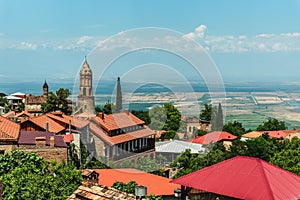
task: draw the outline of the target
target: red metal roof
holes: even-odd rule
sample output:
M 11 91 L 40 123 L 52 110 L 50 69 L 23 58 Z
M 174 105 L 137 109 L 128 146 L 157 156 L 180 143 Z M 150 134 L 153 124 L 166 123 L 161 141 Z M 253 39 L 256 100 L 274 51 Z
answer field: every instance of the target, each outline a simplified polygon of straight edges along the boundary
M 138 170 L 134 169 L 95 169 L 96 172 L 99 173 L 99 184 L 104 185 L 109 187 L 113 185 L 116 181 L 127 183 L 133 180 L 134 181 L 139 185 L 147 186 L 147 194 L 151 194 L 152 193 L 158 196 L 163 195 L 169 195 L 173 196 L 174 194 L 174 189 L 179 188 L 180 188 L 180 186 L 176 184 L 170 182 L 170 179 L 152 174 Z
M 288 134 L 284 132 L 285 131 L 279 130 L 277 131 L 263 131 L 263 132 L 268 134 L 269 136 L 270 137 L 280 139 L 278 138 L 282 138 L 286 136 Z
M 192 143 L 205 144 L 213 143 L 226 140 L 233 140 L 237 138 L 237 136 L 235 136 L 227 132 L 223 131 L 215 131 L 206 134 L 202 136 L 196 137 L 191 141 Z
M 189 187 L 214 193 L 237 198 L 249 200 L 281 200 L 300 199 L 300 176 L 297 175 L 282 169 L 269 163 L 257 158 L 241 156 L 238 156 L 219 163 L 179 178 L 172 181 L 172 182 Z

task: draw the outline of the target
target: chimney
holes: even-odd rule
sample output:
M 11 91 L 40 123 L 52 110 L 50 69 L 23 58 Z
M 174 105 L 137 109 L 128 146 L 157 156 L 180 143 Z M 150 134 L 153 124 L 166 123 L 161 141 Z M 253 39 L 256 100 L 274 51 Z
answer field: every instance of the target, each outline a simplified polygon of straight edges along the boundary
M 129 115 L 129 111 L 130 110 L 126 109 L 123 111 L 128 115 Z
M 35 142 L 36 146 L 46 146 L 46 137 L 44 136 L 45 137 L 41 136 L 43 137 L 37 137 L 35 138 Z
M 46 129 L 45 127 L 47 133 L 48 131 L 49 133 L 49 124 L 50 123 L 46 122 Z
M 99 112 L 98 116 L 104 121 L 105 116 L 104 112 Z
M 50 136 L 50 148 L 54 148 L 55 143 L 55 139 L 54 136 Z

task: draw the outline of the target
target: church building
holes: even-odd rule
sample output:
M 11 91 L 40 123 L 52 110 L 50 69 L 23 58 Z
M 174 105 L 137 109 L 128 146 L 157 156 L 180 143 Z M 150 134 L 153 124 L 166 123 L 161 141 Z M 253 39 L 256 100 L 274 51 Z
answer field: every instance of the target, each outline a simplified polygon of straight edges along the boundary
M 80 92 L 78 98 L 78 108 L 83 112 L 90 114 L 95 114 L 95 110 L 94 99 L 92 88 L 92 71 L 88 63 L 86 57 L 85 60 L 80 71 Z
M 41 105 L 46 102 L 49 90 L 49 88 L 47 82 L 45 81 L 43 85 L 43 95 L 39 96 L 31 96 L 33 95 L 26 96 L 25 101 L 25 111 L 26 111 L 31 114 L 35 116 L 41 115 L 42 114 L 42 110 Z

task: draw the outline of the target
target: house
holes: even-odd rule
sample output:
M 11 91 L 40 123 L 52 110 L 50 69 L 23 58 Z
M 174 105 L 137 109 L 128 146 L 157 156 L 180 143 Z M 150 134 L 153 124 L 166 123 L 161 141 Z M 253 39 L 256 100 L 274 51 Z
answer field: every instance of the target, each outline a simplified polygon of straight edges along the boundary
M 246 141 L 244 140 L 250 139 L 257 138 L 263 135 L 264 134 L 268 134 L 269 136 L 269 137 L 277 139 L 284 139 L 282 138 L 286 137 L 287 133 L 286 132 L 282 130 L 277 130 L 279 131 L 253 131 L 242 135 L 242 136 L 241 140 Z
M 97 183 L 98 183 L 99 179 L 99 174 L 94 170 L 88 169 L 84 169 L 81 175 L 82 175 L 83 180 L 90 181 Z
M 188 149 L 190 149 L 192 154 L 198 154 L 205 151 L 205 149 L 202 144 L 193 143 L 179 140 L 169 140 L 171 141 L 157 142 L 156 143 L 155 151 L 156 149 L 156 156 L 161 155 L 167 158 L 167 162 L 171 163 L 172 162 L 176 159 L 177 156 L 184 152 Z
M 21 151 L 28 152 L 34 152 L 38 155 L 42 156 L 45 160 L 49 161 L 56 160 L 57 162 L 61 162 L 63 160 L 67 162 L 68 154 L 67 144 L 64 142 L 64 138 L 61 136 L 56 135 L 55 133 L 42 131 L 20 131 L 20 136 L 18 140 L 18 144 L 14 146 L 14 149 L 23 150 Z
M 210 121 L 208 121 L 200 119 L 200 130 L 208 132 L 212 131 L 211 130 L 211 128 L 212 126 Z
M 173 180 L 172 182 L 182 185 L 182 190 L 187 192 L 192 188 L 202 191 L 195 196 L 189 195 L 190 199 L 214 199 L 218 198 L 223 199 L 244 199 L 267 200 L 300 199 L 300 176 L 280 168 L 258 158 L 242 156 L 237 156 L 235 157 L 197 171 Z
M 14 116 L 14 121 L 18 123 L 21 123 L 35 116 L 26 111 L 22 111 L 24 112 L 19 113 Z
M 195 138 L 191 140 L 192 143 L 196 143 L 206 145 L 213 143 L 220 142 L 222 142 L 225 148 L 228 149 L 232 145 L 232 141 L 238 138 L 237 137 L 227 132 L 223 131 L 215 131 L 206 134 L 202 136 L 195 137 Z
M 70 196 L 66 199 L 69 200 L 135 200 L 137 199 L 135 195 L 120 191 L 114 188 L 100 185 L 96 184 L 90 185 L 84 184 L 80 186 L 79 186 L 77 190 Z
M 144 124 L 146 123 L 135 116 L 126 109 L 124 112 L 106 115 L 101 113 L 98 116 L 91 119 L 89 129 L 94 141 L 97 156 L 104 156 L 112 160 L 117 161 L 121 161 L 129 158 L 135 160 L 142 156 L 148 156 L 154 158 L 155 156 L 155 133 L 149 127 Z M 88 140 L 89 138 L 85 138 Z M 86 136 L 90 137 L 89 135 Z
M 47 82 L 45 81 L 43 85 L 43 95 L 37 96 L 27 95 L 25 99 L 25 111 L 26 111 L 36 116 L 41 115 L 42 113 L 42 109 L 41 105 L 46 102 L 48 94 L 48 87 L 49 89 Z
M 284 139 L 289 139 L 290 140 L 294 137 L 296 137 L 300 139 L 300 130 L 283 130 L 283 131 L 286 135 L 285 134 Z
M 21 105 L 23 104 L 23 100 L 22 98 L 10 95 L 5 97 L 7 100 L 8 106 L 9 106 L 11 110 L 16 110 L 20 109 Z
M 30 118 L 27 120 L 21 123 L 21 130 L 28 131 L 47 131 L 59 134 L 65 133 L 65 127 L 55 121 L 46 115 L 41 115 L 39 116 Z
M 138 185 L 146 186 L 147 188 L 147 195 L 153 194 L 157 196 L 169 197 L 173 197 L 174 195 L 174 189 L 175 189 L 181 186 L 170 182 L 171 180 L 167 178 L 149 173 L 134 169 L 130 169 L 128 168 L 126 169 L 95 169 L 96 172 L 99 173 L 99 184 L 105 186 L 110 187 L 117 181 L 125 183 L 127 183 L 131 181 L 135 181 Z
M 200 129 L 200 122 L 199 118 L 195 117 L 191 117 L 183 115 L 181 118 L 181 121 L 186 125 L 186 129 L 185 133 L 191 135 L 195 132 L 195 131 Z
M 19 135 L 20 129 L 20 125 L 2 116 L 0 116 L 0 154 L 2 154 L 6 152 L 11 152 L 15 144 L 16 145 L 18 142 Z

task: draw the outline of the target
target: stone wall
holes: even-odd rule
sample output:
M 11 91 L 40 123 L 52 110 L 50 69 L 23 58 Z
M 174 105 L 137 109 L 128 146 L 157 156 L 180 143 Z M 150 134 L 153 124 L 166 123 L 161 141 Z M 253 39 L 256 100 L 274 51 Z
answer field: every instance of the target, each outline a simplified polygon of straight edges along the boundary
M 17 145 L 19 146 L 14 146 L 14 150 L 15 149 L 21 150 L 27 153 L 34 152 L 38 155 L 43 157 L 45 160 L 50 162 L 54 160 L 58 162 L 59 164 L 63 159 L 66 163 L 67 161 L 68 155 L 67 148 L 63 148 L 53 147 L 46 146 L 42 147 L 34 145 Z

